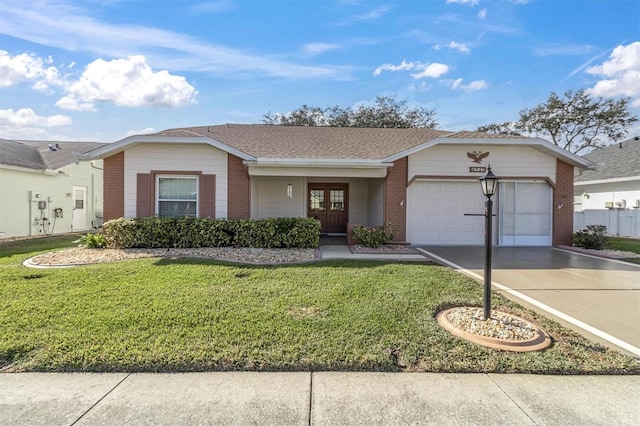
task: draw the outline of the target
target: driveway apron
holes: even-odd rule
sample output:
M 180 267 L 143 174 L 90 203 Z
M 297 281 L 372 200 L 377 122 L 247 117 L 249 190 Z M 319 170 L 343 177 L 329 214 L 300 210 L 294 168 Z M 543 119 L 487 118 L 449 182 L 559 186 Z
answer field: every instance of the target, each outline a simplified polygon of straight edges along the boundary
M 613 260 L 605 259 L 549 247 L 500 247 L 493 249 L 492 274 L 493 289 L 546 316 L 550 317 L 592 339 L 627 353 L 640 357 L 640 266 Z M 484 275 L 484 247 L 422 247 L 427 254 L 476 278 L 482 279 Z M 518 293 L 535 300 L 531 301 L 519 297 Z M 565 315 L 556 315 L 553 310 L 558 311 Z M 508 292 L 503 286 L 516 292 Z

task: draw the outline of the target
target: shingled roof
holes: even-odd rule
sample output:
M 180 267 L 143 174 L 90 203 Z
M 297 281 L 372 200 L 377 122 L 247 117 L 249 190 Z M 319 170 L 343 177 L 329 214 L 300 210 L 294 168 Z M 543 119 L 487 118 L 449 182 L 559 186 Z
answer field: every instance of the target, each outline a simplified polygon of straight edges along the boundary
M 56 170 L 74 164 L 80 159 L 81 155 L 91 150 L 99 148 L 107 144 L 104 143 L 88 142 L 68 142 L 13 140 L 0 139 L 0 165 L 10 166 L 35 170 Z
M 167 129 L 156 133 L 132 136 L 86 154 L 86 158 L 104 158 L 138 145 L 157 143 L 192 144 L 207 143 L 255 164 L 281 164 L 288 163 L 292 165 L 343 164 L 347 162 L 382 166 L 433 144 L 473 144 L 530 146 L 552 155 L 578 167 L 590 166 L 589 162 L 542 139 L 464 131 L 454 132 L 422 128 L 372 128 L 309 126 L 288 126 L 248 124 L 220 125 Z
M 397 129 L 313 126 L 302 127 L 289 126 L 228 124 L 224 125 L 195 127 L 165 130 L 148 136 L 177 137 L 208 137 L 223 143 L 255 158 L 342 159 L 360 159 L 369 160 L 382 159 L 403 150 L 408 149 L 430 140 L 452 134 L 451 132 L 428 129 Z
M 633 177 L 640 177 L 640 138 L 636 137 L 625 141 L 611 145 L 605 148 L 590 153 L 583 156 L 585 158 L 596 164 L 596 168 L 589 170 L 585 170 L 580 173 L 576 170 L 575 182 L 581 182 Z

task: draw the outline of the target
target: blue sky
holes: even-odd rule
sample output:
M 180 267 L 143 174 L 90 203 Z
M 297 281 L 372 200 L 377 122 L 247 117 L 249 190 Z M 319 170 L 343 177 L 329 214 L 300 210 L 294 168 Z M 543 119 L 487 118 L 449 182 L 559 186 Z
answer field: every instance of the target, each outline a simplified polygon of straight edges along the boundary
M 411 105 L 435 109 L 441 130 L 474 130 L 480 125 L 517 119 L 520 110 L 544 103 L 551 91 L 561 94 L 568 90 L 588 89 L 595 96 L 632 97 L 632 112 L 640 116 L 640 2 L 636 0 L 426 0 L 419 1 L 311 0 L 212 0 L 0 0 L 0 138 L 17 139 L 114 141 L 135 134 L 175 127 L 232 123 L 260 123 L 265 112 L 283 113 L 304 105 L 349 107 L 373 101 L 377 95 L 393 95 Z

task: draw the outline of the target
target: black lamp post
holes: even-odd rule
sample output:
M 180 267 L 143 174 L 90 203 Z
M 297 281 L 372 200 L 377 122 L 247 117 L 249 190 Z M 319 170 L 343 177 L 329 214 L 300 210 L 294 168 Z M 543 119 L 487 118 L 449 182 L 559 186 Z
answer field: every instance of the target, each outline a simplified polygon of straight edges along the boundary
M 490 319 L 491 314 L 491 280 L 492 246 L 492 202 L 491 197 L 497 192 L 498 177 L 491 171 L 491 167 L 489 166 L 486 174 L 479 179 L 483 193 L 487 198 L 485 205 L 485 257 L 484 280 L 484 295 L 483 299 L 484 309 L 484 320 Z

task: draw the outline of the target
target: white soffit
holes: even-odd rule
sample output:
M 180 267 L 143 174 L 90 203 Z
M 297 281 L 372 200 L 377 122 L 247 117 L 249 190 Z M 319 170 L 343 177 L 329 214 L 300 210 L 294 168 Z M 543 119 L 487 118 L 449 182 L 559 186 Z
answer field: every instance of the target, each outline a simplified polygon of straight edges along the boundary
M 383 178 L 387 176 L 387 167 L 369 168 L 331 167 L 305 167 L 267 166 L 253 165 L 249 164 L 247 168 L 249 172 L 249 176 L 295 176 L 318 177 L 324 177 L 328 176 L 335 177 Z

